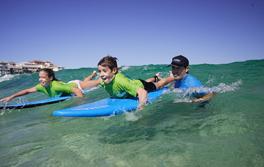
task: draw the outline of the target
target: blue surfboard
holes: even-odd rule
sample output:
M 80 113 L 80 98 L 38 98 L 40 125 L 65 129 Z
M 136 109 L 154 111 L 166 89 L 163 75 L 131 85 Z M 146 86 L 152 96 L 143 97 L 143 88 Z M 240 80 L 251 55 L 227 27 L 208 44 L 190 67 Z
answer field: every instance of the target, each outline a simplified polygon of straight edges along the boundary
M 0 106 L 0 109 L 14 109 L 29 108 L 43 105 L 55 103 L 66 100 L 72 98 L 72 96 L 66 96 L 62 97 L 57 97 L 45 99 L 36 101 L 23 103 L 15 104 L 6 104 L 5 106 L 5 104 Z
M 39 106 L 50 104 L 51 104 L 63 101 L 71 98 L 75 96 L 64 96 L 62 97 L 54 97 L 41 100 L 34 101 L 30 102 L 21 103 L 17 104 L 6 104 L 0 105 L 0 109 L 16 109 L 29 108 Z M 88 93 L 89 91 L 94 90 L 92 89 L 90 90 L 84 90 L 84 94 Z
M 53 116 L 75 117 L 93 117 L 108 116 L 117 115 L 121 114 L 125 112 L 136 110 L 138 105 L 138 99 L 121 99 L 111 98 L 107 98 L 92 103 L 80 105 L 75 107 L 59 110 L 53 112 Z M 164 89 L 156 90 L 158 91 L 148 93 L 148 102 L 152 102 L 162 95 L 167 89 L 168 88 L 162 88 Z

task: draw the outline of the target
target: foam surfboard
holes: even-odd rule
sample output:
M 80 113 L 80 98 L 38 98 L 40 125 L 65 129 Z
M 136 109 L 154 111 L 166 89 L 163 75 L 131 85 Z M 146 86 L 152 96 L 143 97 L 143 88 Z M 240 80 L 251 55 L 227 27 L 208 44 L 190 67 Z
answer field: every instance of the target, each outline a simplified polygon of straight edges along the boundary
M 45 99 L 31 102 L 28 102 L 16 104 L 8 104 L 0 106 L 0 109 L 14 109 L 29 108 L 43 105 L 55 103 L 66 100 L 72 98 L 72 96 L 66 96 L 62 97 L 57 97 Z
M 29 108 L 39 106 L 50 104 L 57 103 L 71 98 L 75 96 L 64 96 L 62 97 L 54 97 L 41 100 L 34 101 L 30 102 L 27 102 L 15 104 L 8 104 L 8 103 L 6 104 L 0 105 L 0 109 L 16 109 Z M 84 90 L 84 93 L 86 93 L 92 90 Z
M 93 117 L 108 116 L 117 115 L 121 114 L 125 112 L 136 110 L 138 105 L 138 99 L 121 99 L 111 98 L 107 98 L 91 103 L 85 104 L 70 108 L 59 110 L 53 112 L 53 116 L 74 117 Z M 164 89 L 156 90 L 158 91 L 148 93 L 148 102 L 152 102 L 162 95 L 167 89 L 168 88 L 162 88 Z

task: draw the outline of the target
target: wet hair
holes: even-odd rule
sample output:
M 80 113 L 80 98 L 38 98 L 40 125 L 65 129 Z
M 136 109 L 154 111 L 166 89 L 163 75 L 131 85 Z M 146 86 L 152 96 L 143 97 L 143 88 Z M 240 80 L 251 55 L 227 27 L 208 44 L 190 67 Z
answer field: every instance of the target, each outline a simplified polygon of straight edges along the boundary
M 53 77 L 51 78 L 53 78 L 52 81 L 58 81 L 58 80 L 55 76 L 55 74 L 53 70 L 48 68 L 44 68 L 39 71 L 43 71 L 47 73 L 49 78 Z
M 98 62 L 98 66 L 101 65 L 101 66 L 110 68 L 111 72 L 114 68 L 116 68 L 118 72 L 117 60 L 119 60 L 115 57 L 113 57 L 109 55 L 104 57 Z

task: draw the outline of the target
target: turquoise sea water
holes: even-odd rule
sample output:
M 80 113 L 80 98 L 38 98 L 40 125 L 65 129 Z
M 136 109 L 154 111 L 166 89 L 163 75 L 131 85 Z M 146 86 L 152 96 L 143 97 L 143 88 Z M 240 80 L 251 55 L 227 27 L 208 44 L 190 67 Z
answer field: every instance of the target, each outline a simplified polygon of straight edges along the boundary
M 264 67 L 264 60 L 258 60 L 219 65 L 204 64 L 191 66 L 191 73 L 198 78 L 208 87 L 219 93 L 203 109 L 195 104 L 185 103 L 185 99 L 174 92 L 163 95 L 160 99 L 148 106 L 141 112 L 133 112 L 114 117 L 94 118 L 64 118 L 51 116 L 52 112 L 56 110 L 91 102 L 107 97 L 107 93 L 100 88 L 90 92 L 82 99 L 74 99 L 59 103 L 29 109 L 9 110 L 0 110 L 0 166 L 57 166 L 71 166 L 134 167 L 171 167 L 236 167 L 264 167 L 264 161 Z M 0 98 L 25 88 L 33 86 L 38 80 L 38 74 L 17 75 L 0 81 Z M 162 72 L 163 77 L 167 75 L 170 69 L 164 65 L 146 65 L 142 66 L 121 67 L 122 72 L 132 78 L 140 78 L 145 79 L 151 77 L 157 72 Z M 82 79 L 95 69 L 80 69 L 64 70 L 56 73 L 57 77 L 65 82 L 74 79 Z M 37 93 L 16 100 L 16 102 L 36 100 L 46 97 Z

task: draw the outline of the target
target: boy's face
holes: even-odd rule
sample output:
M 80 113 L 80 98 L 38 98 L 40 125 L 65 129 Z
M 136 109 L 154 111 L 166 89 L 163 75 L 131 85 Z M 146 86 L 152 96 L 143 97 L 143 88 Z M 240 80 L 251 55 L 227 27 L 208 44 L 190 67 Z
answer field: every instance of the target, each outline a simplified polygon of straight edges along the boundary
M 175 80 L 179 80 L 183 78 L 188 71 L 190 69 L 187 67 L 174 65 L 170 66 L 172 67 L 172 73 L 174 77 Z
M 103 81 L 103 82 L 107 84 L 111 82 L 117 71 L 117 70 L 115 67 L 112 71 L 109 67 L 105 66 L 103 66 L 99 65 L 98 68 L 99 75 L 100 77 Z
M 40 71 L 39 74 L 39 81 L 42 86 L 47 87 L 50 83 L 52 80 L 52 78 L 49 78 L 47 72 L 43 71 Z

